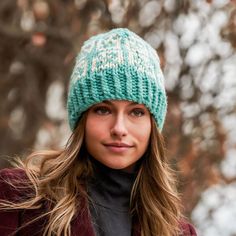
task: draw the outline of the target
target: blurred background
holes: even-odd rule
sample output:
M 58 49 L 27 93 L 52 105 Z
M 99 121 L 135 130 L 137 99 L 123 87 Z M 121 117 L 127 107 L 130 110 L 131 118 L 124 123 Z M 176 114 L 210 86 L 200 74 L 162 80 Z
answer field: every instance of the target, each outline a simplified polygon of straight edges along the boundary
M 168 156 L 178 172 L 185 214 L 197 228 L 199 236 L 236 236 L 236 67 L 236 0 L 155 0 L 34 0 L 0 0 L 0 169 L 10 165 L 6 160 L 16 156 L 24 156 L 37 149 L 55 149 L 63 147 L 70 133 L 67 121 L 66 100 L 69 78 L 76 54 L 84 41 L 93 35 L 118 27 L 127 27 L 141 36 L 157 50 L 165 76 L 169 107 L 168 114 L 163 133 L 167 144 Z

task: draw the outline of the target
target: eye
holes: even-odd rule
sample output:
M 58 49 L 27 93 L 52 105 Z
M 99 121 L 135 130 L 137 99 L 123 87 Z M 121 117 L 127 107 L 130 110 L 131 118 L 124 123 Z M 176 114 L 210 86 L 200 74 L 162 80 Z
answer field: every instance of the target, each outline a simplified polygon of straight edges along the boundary
M 98 106 L 94 108 L 94 112 L 99 115 L 107 115 L 111 113 L 109 112 L 111 112 L 109 108 L 105 106 Z
M 144 115 L 145 115 L 145 110 L 141 108 L 135 108 L 131 111 L 131 115 L 138 117 L 140 117 Z

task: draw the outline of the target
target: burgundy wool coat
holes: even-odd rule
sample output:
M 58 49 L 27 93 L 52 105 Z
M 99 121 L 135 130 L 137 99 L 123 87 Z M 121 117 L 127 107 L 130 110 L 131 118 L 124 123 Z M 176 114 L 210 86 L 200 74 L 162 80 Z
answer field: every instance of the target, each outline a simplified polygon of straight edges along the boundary
M 40 209 L 22 210 L 4 211 L 0 210 L 0 236 L 7 236 L 11 235 L 20 236 L 41 236 L 44 229 L 44 227 L 47 222 L 47 218 L 42 218 L 24 227 L 20 230 L 16 232 L 17 229 L 21 226 L 45 212 L 47 211 L 47 204 L 45 201 Z M 0 200 L 8 200 L 16 202 L 25 199 L 26 193 L 30 193 L 30 190 L 21 186 L 22 180 L 27 180 L 26 174 L 23 170 L 19 169 L 4 169 L 0 171 Z M 95 236 L 89 214 L 88 208 L 85 203 L 84 205 L 72 221 L 71 224 L 71 236 Z M 182 236 L 195 236 L 197 235 L 192 225 L 184 221 L 180 223 L 180 227 L 182 231 Z M 134 230 L 132 234 L 134 236 L 140 236 L 139 232 Z M 20 186 L 22 188 L 15 188 L 8 183 L 13 182 L 16 186 Z

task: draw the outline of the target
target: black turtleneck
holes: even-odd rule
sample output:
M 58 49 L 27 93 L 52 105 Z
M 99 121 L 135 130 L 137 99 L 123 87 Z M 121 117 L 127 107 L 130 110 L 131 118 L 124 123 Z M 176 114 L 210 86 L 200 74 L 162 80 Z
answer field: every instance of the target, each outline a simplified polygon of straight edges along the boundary
M 128 173 L 121 170 L 116 170 L 105 166 L 99 162 L 91 158 L 94 169 L 94 175 L 88 183 L 88 193 L 91 200 L 89 205 L 92 222 L 96 236 L 131 236 L 132 228 L 132 222 L 129 207 L 131 189 L 135 179 L 137 173 Z

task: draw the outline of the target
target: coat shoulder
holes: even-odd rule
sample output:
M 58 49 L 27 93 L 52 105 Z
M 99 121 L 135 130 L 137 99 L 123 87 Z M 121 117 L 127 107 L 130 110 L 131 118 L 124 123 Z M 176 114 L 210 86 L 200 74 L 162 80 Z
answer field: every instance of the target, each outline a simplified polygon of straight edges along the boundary
M 180 222 L 181 234 L 182 232 L 181 236 L 197 236 L 196 230 L 195 229 L 193 225 L 186 221 L 182 221 Z
M 20 178 L 26 178 L 26 174 L 24 170 L 19 168 L 5 168 L 0 170 L 0 179 L 3 180 L 1 179 L 5 178 L 13 180 L 16 180 Z
M 14 202 L 19 200 L 22 196 L 23 195 L 29 191 L 29 189 L 26 184 L 30 182 L 24 170 L 23 169 L 15 168 L 6 168 L 1 170 L 0 171 L 0 190 L 1 188 L 0 195 L 0 200 L 5 200 Z
M 18 209 L 13 211 L 9 210 L 4 210 L 3 208 L 4 202 L 11 203 L 18 203 L 24 194 L 24 189 L 21 187 L 25 185 L 21 183 L 26 182 L 27 178 L 25 172 L 21 169 L 11 168 L 13 169 L 6 169 L 8 168 L 0 170 L 0 235 L 2 236 L 15 235 L 17 228 L 19 224 L 19 217 L 20 213 Z

